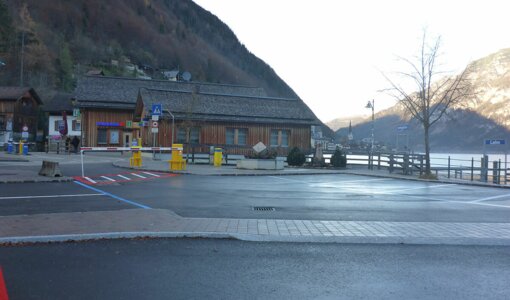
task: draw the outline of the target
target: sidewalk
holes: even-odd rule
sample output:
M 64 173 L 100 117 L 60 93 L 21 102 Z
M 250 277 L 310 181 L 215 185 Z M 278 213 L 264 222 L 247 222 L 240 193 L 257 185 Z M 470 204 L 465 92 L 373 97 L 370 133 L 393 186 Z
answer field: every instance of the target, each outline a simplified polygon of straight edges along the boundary
M 126 209 L 128 210 L 78 213 L 64 213 L 0 217 L 0 244 L 35 242 L 49 242 L 142 237 L 166 238 L 172 237 L 231 238 L 249 241 L 299 242 L 358 243 L 474 245 L 510 245 L 510 223 L 459 223 L 349 221 L 288 220 L 252 219 L 183 218 L 168 210 L 160 209 Z

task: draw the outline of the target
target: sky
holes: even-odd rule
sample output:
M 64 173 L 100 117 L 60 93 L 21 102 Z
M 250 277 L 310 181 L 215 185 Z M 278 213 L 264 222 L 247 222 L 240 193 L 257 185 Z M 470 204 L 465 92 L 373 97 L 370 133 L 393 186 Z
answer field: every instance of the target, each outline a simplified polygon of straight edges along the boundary
M 376 112 L 394 105 L 396 100 L 383 91 L 390 86 L 382 74 L 393 76 L 398 71 L 409 71 L 397 57 L 414 58 L 419 52 L 424 29 L 432 42 L 440 35 L 441 39 L 440 70 L 452 74 L 460 72 L 470 62 L 505 48 L 510 48 L 510 20 L 508 16 L 510 1 L 496 0 L 465 1 L 443 0 L 358 0 L 354 1 L 324 0 L 193 0 L 199 5 L 217 16 L 232 29 L 238 38 L 250 51 L 270 65 L 276 72 L 324 122 L 340 117 L 369 116 L 372 110 L 365 108 L 368 101 L 374 99 Z

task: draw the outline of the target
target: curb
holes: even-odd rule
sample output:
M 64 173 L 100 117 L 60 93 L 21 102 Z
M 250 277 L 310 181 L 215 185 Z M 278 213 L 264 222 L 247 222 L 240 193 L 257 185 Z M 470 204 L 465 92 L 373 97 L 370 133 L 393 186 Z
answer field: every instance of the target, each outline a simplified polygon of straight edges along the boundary
M 73 234 L 17 237 L 8 237 L 0 238 L 0 246 L 45 243 L 55 243 L 104 240 L 147 238 L 193 238 L 216 239 L 233 239 L 251 242 L 276 242 L 299 243 L 323 243 L 346 244 L 396 244 L 419 245 L 452 245 L 503 246 L 510 246 L 510 239 L 484 238 L 476 238 L 468 237 L 464 238 L 440 237 L 400 237 L 396 236 L 380 237 L 326 236 L 321 237 L 303 236 L 279 236 L 223 233 L 205 232 L 110 232 L 106 233 Z

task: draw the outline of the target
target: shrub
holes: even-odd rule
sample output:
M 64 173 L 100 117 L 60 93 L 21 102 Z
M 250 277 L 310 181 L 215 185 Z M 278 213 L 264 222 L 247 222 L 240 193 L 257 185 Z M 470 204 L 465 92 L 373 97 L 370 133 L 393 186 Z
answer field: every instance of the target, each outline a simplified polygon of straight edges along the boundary
M 306 160 L 305 155 L 298 147 L 293 147 L 289 152 L 287 158 L 287 162 L 289 166 L 301 166 L 304 164 Z
M 336 149 L 330 161 L 331 165 L 335 167 L 346 167 L 346 161 L 347 163 L 346 155 L 342 153 L 342 151 L 338 149 Z

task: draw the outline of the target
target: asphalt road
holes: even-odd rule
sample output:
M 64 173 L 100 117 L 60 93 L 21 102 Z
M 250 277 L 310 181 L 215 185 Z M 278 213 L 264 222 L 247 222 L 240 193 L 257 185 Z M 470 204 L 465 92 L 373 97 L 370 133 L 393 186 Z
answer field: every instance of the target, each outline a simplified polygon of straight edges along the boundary
M 264 299 L 315 299 L 319 298 L 340 299 L 508 299 L 510 295 L 510 249 L 506 247 L 451 246 L 370 245 L 255 243 L 226 240 L 171 240 L 122 240 L 79 243 L 47 244 L 18 247 L 0 247 L 0 264 L 3 268 L 8 291 L 12 299 Z
M 86 175 L 99 183 L 84 186 L 73 183 L 5 184 L 0 185 L 0 215 L 116 210 L 136 207 L 122 199 L 150 207 L 170 209 L 185 217 L 254 218 L 389 221 L 471 222 L 508 222 L 510 218 L 510 191 L 505 189 L 422 182 L 349 175 L 251 176 L 228 177 L 220 176 L 196 176 L 188 175 L 160 178 L 145 174 L 132 175 L 129 170 L 114 167 L 110 164 L 100 164 L 88 163 Z M 75 164 L 62 164 L 65 175 L 80 174 L 80 166 Z M 253 207 L 260 206 L 274 207 L 275 211 L 254 211 Z M 113 182 L 100 176 L 104 174 L 118 181 Z M 131 179 L 122 181 L 120 175 Z

